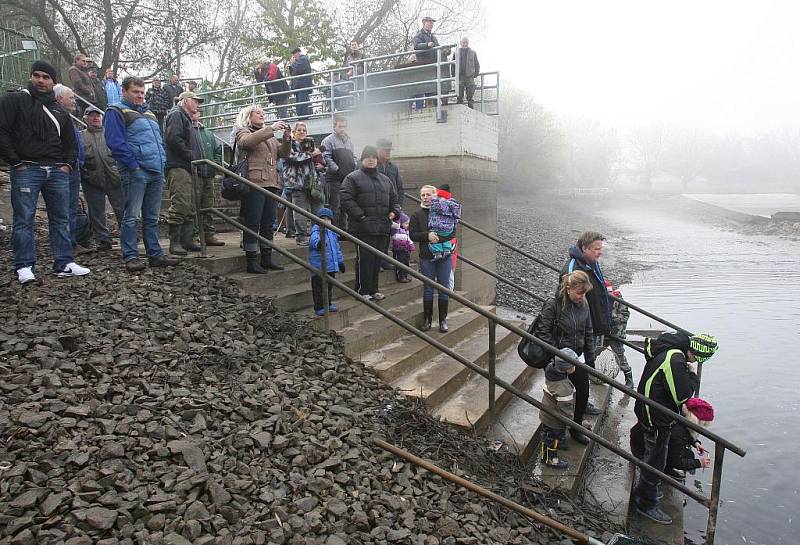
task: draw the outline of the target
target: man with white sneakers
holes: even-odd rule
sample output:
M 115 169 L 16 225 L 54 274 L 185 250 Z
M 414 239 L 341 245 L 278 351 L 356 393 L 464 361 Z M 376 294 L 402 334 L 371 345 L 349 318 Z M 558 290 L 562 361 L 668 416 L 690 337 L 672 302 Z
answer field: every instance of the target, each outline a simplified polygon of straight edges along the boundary
M 10 165 L 13 218 L 12 246 L 15 267 L 20 283 L 25 284 L 35 280 L 36 253 L 34 227 L 37 202 L 40 192 L 45 200 L 49 226 L 49 236 L 53 253 L 53 271 L 59 277 L 83 276 L 90 273 L 89 269 L 75 263 L 69 224 L 69 174 L 76 165 L 77 148 L 72 123 L 68 113 L 56 103 L 53 88 L 58 77 L 55 68 L 45 61 L 39 60 L 32 64 L 30 81 L 26 89 L 18 92 L 6 93 L 0 98 L 0 157 Z

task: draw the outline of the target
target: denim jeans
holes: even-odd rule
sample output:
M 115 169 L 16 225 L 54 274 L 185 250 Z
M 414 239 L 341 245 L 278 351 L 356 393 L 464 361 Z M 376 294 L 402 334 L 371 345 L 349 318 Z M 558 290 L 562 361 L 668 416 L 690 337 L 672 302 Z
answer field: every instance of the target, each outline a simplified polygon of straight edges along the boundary
M 142 224 L 142 234 L 146 252 L 149 257 L 160 257 L 164 255 L 159 243 L 159 216 L 164 179 L 163 173 L 147 171 L 141 168 L 132 171 L 125 168 L 120 168 L 124 204 L 123 221 L 120 231 L 121 256 L 125 262 L 138 258 L 138 246 L 137 219 L 141 218 Z
M 452 257 L 448 257 L 437 261 L 424 259 L 420 259 L 420 272 L 428 278 L 446 287 L 450 287 L 450 281 L 452 270 Z M 423 288 L 423 300 L 433 300 L 434 290 L 432 286 L 425 284 Z M 447 300 L 449 296 L 440 292 L 438 295 L 440 300 Z
M 666 466 L 671 428 L 654 428 L 650 430 L 644 428 L 644 454 L 642 461 L 663 472 Z M 642 470 L 635 491 L 635 500 L 640 508 L 647 509 L 658 506 L 659 502 L 657 498 L 659 481 L 659 477 L 648 471 Z
M 54 258 L 53 270 L 57 272 L 63 271 L 67 264 L 74 261 L 73 247 L 70 240 L 69 216 L 70 176 L 56 167 L 44 167 L 34 164 L 30 164 L 21 171 L 12 168 L 10 172 L 11 184 L 11 199 L 13 211 L 12 245 L 15 269 L 34 266 L 36 261 L 34 226 L 36 209 L 39 193 L 44 197 L 49 225 L 49 236 Z
M 308 117 L 310 110 L 310 104 L 301 104 L 309 101 L 310 95 L 310 90 L 305 91 L 299 91 L 295 92 L 296 116 L 302 119 Z
M 79 169 L 73 169 L 69 175 L 69 216 L 70 238 L 72 246 L 75 247 L 77 243 L 76 235 L 77 231 L 77 217 L 79 213 L 79 203 L 81 180 L 81 174 Z

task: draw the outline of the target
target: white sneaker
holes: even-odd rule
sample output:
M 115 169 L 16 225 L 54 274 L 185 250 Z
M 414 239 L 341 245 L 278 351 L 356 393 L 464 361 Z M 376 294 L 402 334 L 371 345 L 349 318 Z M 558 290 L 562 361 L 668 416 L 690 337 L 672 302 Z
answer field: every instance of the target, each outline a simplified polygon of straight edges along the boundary
M 32 267 L 24 267 L 17 270 L 18 279 L 21 284 L 25 284 L 36 280 L 35 276 L 33 272 Z
M 63 271 L 57 273 L 57 277 L 62 278 L 76 276 L 82 276 L 86 275 L 90 273 L 90 269 L 81 266 L 74 262 L 72 262 L 65 266 Z

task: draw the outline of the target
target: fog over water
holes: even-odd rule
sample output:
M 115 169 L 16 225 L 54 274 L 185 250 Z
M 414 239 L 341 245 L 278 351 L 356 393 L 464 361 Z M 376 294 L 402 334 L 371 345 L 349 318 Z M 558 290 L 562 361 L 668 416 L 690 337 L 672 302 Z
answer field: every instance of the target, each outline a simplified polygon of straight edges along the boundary
M 609 252 L 625 252 L 626 256 L 654 267 L 636 275 L 632 284 L 622 287 L 623 297 L 692 331 L 713 333 L 719 340 L 720 350 L 704 368 L 701 395 L 712 403 L 717 411 L 712 430 L 748 450 L 744 459 L 728 452 L 725 457 L 717 544 L 751 543 L 764 544 L 796 543 L 800 519 L 800 469 L 796 462 L 800 441 L 800 398 L 797 394 L 800 374 L 795 355 L 800 327 L 800 293 L 795 288 L 800 282 L 800 243 L 764 236 L 744 236 L 699 223 L 688 223 L 651 209 L 627 207 L 623 210 L 604 209 L 602 219 L 631 233 L 610 245 Z M 687 536 L 698 543 L 706 522 L 706 510 L 690 500 L 685 511 Z M 706 493 L 710 493 L 711 470 L 687 477 L 688 485 L 698 479 Z M 630 328 L 659 325 L 632 311 Z M 635 372 L 640 373 L 643 363 L 641 356 L 632 355 Z

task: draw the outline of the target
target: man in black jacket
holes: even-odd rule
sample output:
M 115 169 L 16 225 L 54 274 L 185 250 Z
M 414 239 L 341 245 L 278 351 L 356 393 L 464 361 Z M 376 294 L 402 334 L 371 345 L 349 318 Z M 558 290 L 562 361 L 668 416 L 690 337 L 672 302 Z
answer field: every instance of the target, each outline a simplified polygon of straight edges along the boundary
M 366 145 L 361 156 L 361 168 L 346 176 L 341 189 L 341 199 L 342 209 L 348 214 L 350 232 L 364 242 L 381 252 L 386 248 L 391 228 L 391 221 L 400 215 L 400 211 L 397 196 L 392 183 L 387 177 L 377 171 L 378 154 L 376 148 Z M 382 300 L 385 296 L 378 291 L 378 285 L 381 259 L 380 255 L 357 248 L 357 269 L 356 283 L 357 291 L 369 300 Z
M 378 172 L 388 177 L 394 186 L 398 199 L 398 205 L 402 211 L 404 199 L 404 191 L 403 182 L 397 166 L 391 162 L 392 144 L 391 140 L 384 138 L 380 138 L 377 142 L 376 146 L 378 151 Z M 384 261 L 381 264 L 381 270 L 388 270 L 393 268 L 388 262 Z M 388 254 L 390 240 L 387 241 L 387 246 L 383 252 Z
M 170 253 L 177 255 L 187 255 L 188 251 L 195 252 L 200 251 L 200 247 L 193 243 L 195 211 L 193 196 L 193 182 L 191 161 L 203 158 L 202 148 L 191 117 L 198 113 L 203 99 L 188 90 L 179 95 L 179 104 L 168 115 L 165 122 L 166 166 L 166 180 L 169 188 L 170 206 L 167 212 L 167 221 L 169 225 L 170 243 Z
M 300 48 L 295 48 L 292 52 L 292 60 L 289 66 L 289 71 L 291 75 L 291 89 L 295 91 L 296 116 L 301 120 L 307 119 L 311 109 L 310 104 L 306 104 L 310 100 L 311 88 L 313 85 L 312 70 L 308 56 L 302 53 Z
M 53 88 L 57 79 L 56 69 L 44 60 L 33 62 L 28 87 L 20 92 L 4 93 L 0 100 L 0 158 L 10 165 L 11 195 L 13 214 L 12 248 L 18 280 L 23 284 L 34 281 L 36 257 L 34 227 L 36 208 L 40 192 L 44 196 L 49 224 L 49 235 L 54 257 L 53 270 L 58 277 L 83 276 L 91 271 L 75 263 L 69 225 L 69 173 L 76 167 L 77 147 L 73 126 L 68 113 L 56 103 Z
M 423 28 L 417 34 L 414 39 L 414 50 L 417 51 L 416 58 L 418 63 L 436 63 L 437 55 L 434 49 L 439 46 L 438 40 L 434 35 L 432 31 L 435 19 L 427 16 L 422 19 Z
M 172 97 L 168 89 L 162 86 L 161 80 L 157 77 L 153 78 L 151 87 L 147 91 L 144 101 L 148 104 L 149 108 L 156 117 L 160 127 L 163 133 L 164 127 L 164 121 L 168 111 L 173 107 Z
M 639 393 L 679 414 L 686 401 L 696 393 L 699 383 L 696 366 L 712 357 L 718 347 L 715 337 L 707 334 L 701 334 L 690 337 L 684 333 L 663 333 L 657 339 L 648 339 L 645 349 L 646 363 L 637 389 Z M 644 429 L 644 453 L 642 461 L 661 471 L 665 470 L 671 429 L 675 421 L 668 415 L 651 408 L 637 399 L 634 409 L 638 422 Z M 635 490 L 635 501 L 638 512 L 658 523 L 670 524 L 673 519 L 659 508 L 658 491 L 659 477 L 648 471 L 642 471 Z

